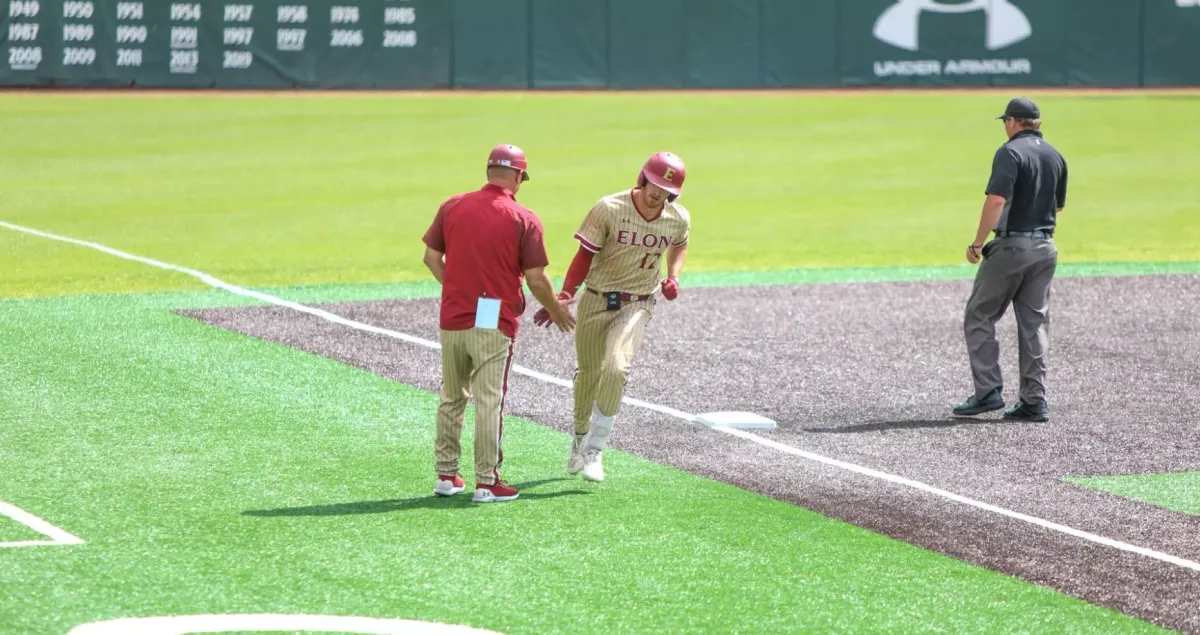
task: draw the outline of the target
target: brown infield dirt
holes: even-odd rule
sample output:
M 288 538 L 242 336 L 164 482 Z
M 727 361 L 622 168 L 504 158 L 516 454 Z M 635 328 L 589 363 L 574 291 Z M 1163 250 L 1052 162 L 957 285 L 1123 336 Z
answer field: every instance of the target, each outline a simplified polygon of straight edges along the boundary
M 1200 275 L 1056 279 L 1048 386 L 1052 420 L 1046 423 L 1006 423 L 995 413 L 972 419 L 951 419 L 948 408 L 972 390 L 962 336 L 962 311 L 970 281 L 688 289 L 673 303 L 660 300 L 629 379 L 626 395 L 689 412 L 748 410 L 776 419 L 779 427 L 760 436 L 817 454 L 905 477 L 1006 509 L 1189 560 L 1200 561 L 1200 518 L 1070 484 L 1063 477 L 1200 471 Z M 908 487 L 783 453 L 676 418 L 626 405 L 618 416 L 611 446 L 658 462 L 773 497 L 926 548 L 1181 631 L 1200 633 L 1200 572 L 1086 540 Z M 216 326 L 321 355 L 433 392 L 440 388 L 438 352 L 386 337 L 362 332 L 277 306 L 179 312 Z M 435 299 L 318 305 L 344 317 L 437 341 Z M 506 412 L 566 433 L 571 429 L 571 391 L 514 374 Z M 571 378 L 575 358 L 570 338 L 524 321 L 516 363 L 562 378 Z M 1007 400 L 1016 399 L 1015 327 L 1010 313 L 1000 324 Z M 621 487 L 621 474 L 610 470 L 603 487 Z M 564 436 L 564 467 L 570 441 Z

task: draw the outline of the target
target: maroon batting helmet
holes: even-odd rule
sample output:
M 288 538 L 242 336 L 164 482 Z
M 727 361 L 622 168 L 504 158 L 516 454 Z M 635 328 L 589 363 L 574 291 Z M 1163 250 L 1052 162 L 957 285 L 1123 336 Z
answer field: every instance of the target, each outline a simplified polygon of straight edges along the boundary
M 501 144 L 492 149 L 489 155 L 487 165 L 489 166 L 502 166 L 517 169 L 521 174 L 522 182 L 530 180 L 526 155 L 519 147 L 509 144 Z
M 679 157 L 669 152 L 657 152 L 647 160 L 639 174 L 638 182 L 641 187 L 647 181 L 665 190 L 670 194 L 669 199 L 673 201 L 681 194 L 686 172 L 685 165 Z

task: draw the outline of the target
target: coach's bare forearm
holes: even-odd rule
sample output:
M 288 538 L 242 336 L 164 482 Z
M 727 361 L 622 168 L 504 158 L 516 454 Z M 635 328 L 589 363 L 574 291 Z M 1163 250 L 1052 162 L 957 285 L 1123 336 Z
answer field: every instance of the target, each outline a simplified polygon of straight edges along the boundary
M 539 273 L 531 273 L 527 274 L 527 284 L 535 299 L 553 315 L 560 315 L 564 310 L 559 303 L 553 287 L 553 283 L 547 274 L 543 271 Z
M 667 276 L 678 278 L 681 273 L 686 258 L 687 246 L 674 246 L 668 247 L 666 255 L 667 263 Z
M 433 276 L 439 283 L 443 283 L 444 271 L 445 267 L 444 260 L 444 255 L 440 253 L 427 250 L 423 261 Z

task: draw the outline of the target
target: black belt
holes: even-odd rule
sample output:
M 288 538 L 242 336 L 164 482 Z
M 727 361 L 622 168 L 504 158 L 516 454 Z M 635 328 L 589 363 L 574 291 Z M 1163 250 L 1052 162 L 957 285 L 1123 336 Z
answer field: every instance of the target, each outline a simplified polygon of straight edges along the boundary
M 1039 230 L 1037 231 L 996 231 L 995 234 L 997 238 L 1020 237 L 1050 239 L 1054 236 L 1052 231 L 1048 232 Z
M 627 293 L 620 293 L 619 296 L 621 302 L 637 302 L 651 299 L 654 295 L 635 295 Z M 599 292 L 587 286 L 586 291 L 593 294 L 603 296 L 607 296 L 609 292 Z

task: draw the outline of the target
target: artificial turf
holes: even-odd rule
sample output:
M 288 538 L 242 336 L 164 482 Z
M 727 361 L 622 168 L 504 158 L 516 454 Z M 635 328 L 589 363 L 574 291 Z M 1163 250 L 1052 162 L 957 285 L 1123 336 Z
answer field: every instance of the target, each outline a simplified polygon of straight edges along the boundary
M 401 617 L 472 625 L 504 632 L 655 631 L 785 632 L 790 631 L 1146 631 L 1151 625 L 1025 582 L 902 543 L 797 507 L 618 452 L 605 455 L 621 482 L 594 485 L 564 476 L 567 435 L 517 419 L 506 421 L 506 477 L 524 490 L 519 501 L 489 506 L 432 498 L 432 442 L 435 396 L 326 359 L 219 330 L 169 312 L 169 308 L 243 302 L 214 292 L 193 294 L 108 295 L 0 302 L 0 326 L 7 362 L 0 366 L 0 425 L 5 431 L 0 487 L 5 499 L 83 538 L 85 545 L 0 550 L 0 622 L 7 632 L 62 632 L 79 623 L 118 617 L 176 614 L 271 612 Z
M 518 196 L 545 220 L 553 273 L 561 276 L 576 246 L 570 238 L 588 208 L 599 196 L 631 186 L 643 160 L 656 150 L 672 149 L 688 163 L 685 203 L 694 217 L 688 272 L 961 265 L 964 247 L 973 237 L 992 154 L 1005 139 L 992 114 L 1007 95 L 986 92 L 955 94 L 786 94 L 753 96 L 710 94 L 459 94 L 443 96 L 365 95 L 305 97 L 247 96 L 76 96 L 11 94 L 0 97 L 6 150 L 0 158 L 0 219 L 62 233 L 207 271 L 239 284 L 257 286 L 422 280 L 420 237 L 443 198 L 481 185 L 483 156 L 495 143 L 517 143 L 528 151 L 534 177 Z M 1064 262 L 1200 262 L 1200 127 L 1192 125 L 1200 96 L 1101 97 L 1033 92 L 1045 115 L 1045 137 L 1063 151 L 1071 168 L 1068 204 L 1057 236 Z M 198 288 L 191 280 L 39 241 L 22 241 L 0 231 L 0 297 Z
M 1182 513 L 1200 516 L 1200 472 L 1180 472 L 1181 473 L 1145 474 L 1069 478 L 1064 480 L 1083 486 L 1088 487 Z
M 634 631 L 780 632 L 785 631 L 1136 632 L 1153 629 L 1144 622 L 744 491 L 616 452 L 605 460 L 623 479 L 597 487 L 563 477 L 566 436 L 517 418 L 506 422 L 506 476 L 524 489 L 519 502 L 488 507 L 430 498 L 434 396 L 338 363 L 218 330 L 170 313 L 170 309 L 250 303 L 203 287 L 197 279 L 0 228 L 0 498 L 81 537 L 84 545 L 0 549 L 0 632 L 65 632 L 77 623 L 124 616 L 245 612 L 320 613 L 399 617 L 475 625 L 505 632 Z M 480 185 L 483 155 L 495 143 L 514 142 L 529 151 L 534 178 L 518 196 L 545 221 L 555 276 L 576 248 L 569 237 L 596 197 L 629 186 L 646 155 L 669 148 L 689 162 L 685 202 L 694 220 L 685 286 L 970 278 L 961 252 L 974 231 L 992 152 L 1004 139 L 992 116 L 1007 94 L 862 95 L 512 95 L 263 97 L 3 95 L 6 152 L 0 157 L 0 220 L 94 241 L 308 303 L 437 295 L 420 261 L 420 236 L 442 198 Z M 1058 237 L 1064 276 L 1200 272 L 1200 138 L 1194 97 L 1098 97 L 1034 93 L 1046 116 L 1046 137 L 1064 151 L 1071 167 L 1071 192 Z M 24 527 L 0 517 L 0 542 L 35 539 Z

